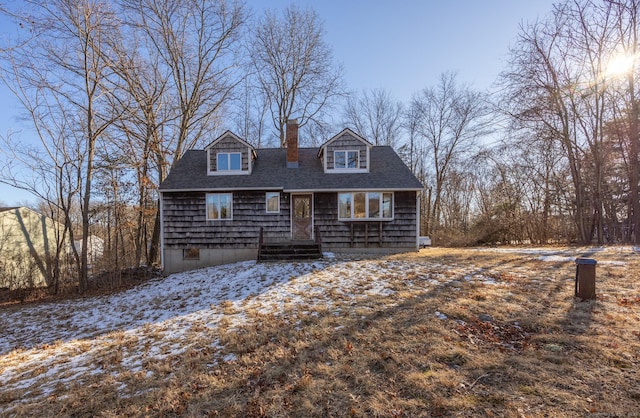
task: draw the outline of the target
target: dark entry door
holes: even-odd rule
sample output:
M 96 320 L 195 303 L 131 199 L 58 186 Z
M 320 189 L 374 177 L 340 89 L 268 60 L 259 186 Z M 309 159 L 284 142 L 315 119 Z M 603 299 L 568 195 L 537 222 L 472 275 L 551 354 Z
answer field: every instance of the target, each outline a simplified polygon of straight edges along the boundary
M 304 194 L 306 195 L 292 195 L 292 237 L 296 240 L 308 240 L 312 239 L 312 195 Z

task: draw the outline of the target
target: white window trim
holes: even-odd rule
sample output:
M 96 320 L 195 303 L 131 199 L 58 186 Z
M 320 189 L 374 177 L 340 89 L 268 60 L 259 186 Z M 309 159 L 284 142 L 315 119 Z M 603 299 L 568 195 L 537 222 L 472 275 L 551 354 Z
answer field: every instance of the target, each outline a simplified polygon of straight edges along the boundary
M 206 219 L 208 221 L 212 221 L 216 222 L 221 221 L 229 221 L 233 220 L 233 193 L 207 193 L 205 197 L 205 201 Z M 209 196 L 213 196 L 216 195 L 229 195 L 231 199 L 231 202 L 230 217 L 226 218 L 210 218 L 209 215 L 209 209 L 208 211 L 209 203 Z
M 356 191 L 352 192 L 338 192 L 338 221 L 393 221 L 395 216 L 394 205 L 395 197 L 393 192 L 371 191 Z M 369 217 L 369 193 L 380 193 L 379 207 L 381 216 L 374 218 Z M 359 218 L 354 217 L 355 204 L 354 203 L 354 195 L 357 193 L 365 193 L 365 217 Z M 345 218 L 340 217 L 340 194 L 351 194 L 351 217 Z M 391 217 L 382 217 L 383 211 L 384 194 L 391 194 Z
M 215 152 L 216 166 L 216 170 L 212 170 L 211 163 L 211 154 L 215 150 L 207 150 L 207 168 L 208 174 L 213 176 L 218 175 L 246 175 L 250 174 L 250 170 L 243 170 L 242 167 L 242 152 Z M 219 154 L 226 154 L 230 156 L 232 154 L 240 154 L 240 170 L 217 170 L 217 160 Z M 251 167 L 251 164 L 248 165 Z
M 337 170 L 356 170 L 360 168 L 360 153 L 358 150 L 350 149 L 348 150 L 334 150 L 334 169 Z M 347 167 L 346 165 L 348 162 L 348 157 L 349 153 L 355 153 L 357 158 L 356 159 L 356 167 Z M 338 153 L 344 153 L 345 155 L 345 167 L 338 167 L 336 166 L 337 156 Z
M 290 209 L 289 212 L 290 234 L 290 239 L 293 239 L 293 232 L 294 224 L 293 226 L 294 210 L 294 206 L 293 204 L 294 196 L 310 196 L 310 206 L 311 228 L 311 239 L 315 241 L 315 210 L 314 212 L 315 204 L 315 196 L 312 190 L 307 192 L 293 193 L 289 194 Z
M 240 152 L 217 152 L 216 155 L 216 169 L 218 173 L 232 172 L 236 173 L 242 171 L 242 153 Z M 231 156 L 235 155 L 239 155 L 240 159 L 240 165 L 239 169 L 235 170 L 230 168 L 226 170 L 218 170 L 218 160 L 221 155 L 226 155 L 227 157 L 227 162 L 229 167 L 231 167 Z
M 354 149 L 341 149 L 339 150 L 333 150 L 333 168 L 326 170 L 327 172 L 340 173 L 361 173 L 368 172 L 368 168 L 361 168 L 361 159 L 360 150 Z M 348 167 L 340 168 L 336 168 L 336 153 L 345 153 L 345 161 L 349 160 L 348 159 L 348 153 L 352 152 L 357 154 L 357 159 L 356 168 L 346 168 Z M 367 159 L 369 158 L 368 151 L 367 153 Z M 369 162 L 366 162 L 367 167 Z
M 280 193 L 278 192 L 266 192 L 265 195 L 265 209 L 266 213 L 271 214 L 279 214 L 280 212 Z M 269 197 L 270 194 L 274 194 L 277 196 L 278 206 L 277 210 L 275 211 L 271 211 L 268 209 L 268 205 Z

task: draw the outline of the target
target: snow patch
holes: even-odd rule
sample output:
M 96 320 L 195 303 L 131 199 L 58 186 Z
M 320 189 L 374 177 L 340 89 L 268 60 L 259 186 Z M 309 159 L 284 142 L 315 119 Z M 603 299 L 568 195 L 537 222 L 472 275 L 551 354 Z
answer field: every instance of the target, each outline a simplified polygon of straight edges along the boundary
M 219 333 L 237 331 L 260 320 L 261 315 L 279 316 L 286 322 L 301 326 L 300 317 L 318 318 L 329 314 L 339 318 L 346 313 L 339 308 L 375 298 L 383 298 L 384 307 L 397 306 L 399 289 L 427 293 L 438 287 L 447 292 L 459 291 L 464 280 L 489 285 L 504 283 L 481 269 L 471 269 L 432 263 L 426 258 L 400 262 L 387 259 L 350 258 L 325 252 L 325 258 L 319 261 L 267 264 L 258 264 L 254 260 L 180 273 L 153 280 L 123 292 L 105 296 L 39 304 L 2 312 L 2 337 L 0 341 L 0 387 L 9 393 L 14 390 L 30 390 L 23 398 L 0 404 L 0 415 L 12 415 L 22 402 L 40 402 L 53 393 L 63 397 L 65 388 L 94 376 L 107 376 L 122 396 L 128 396 L 126 383 L 119 379 L 122 369 L 148 377 L 154 376 L 155 364 L 166 360 L 177 361 L 186 353 L 204 346 L 212 350 L 212 359 L 227 362 L 238 361 L 235 354 L 222 354 L 225 348 L 219 341 Z M 537 255 L 541 261 L 575 261 L 575 254 L 591 254 L 587 249 L 560 251 L 544 249 L 525 249 L 525 253 Z M 604 248 L 595 251 L 630 251 L 631 246 L 613 250 Z M 435 310 L 434 316 L 441 320 L 448 319 L 447 315 Z M 375 309 L 364 303 L 358 307 L 362 312 Z M 336 331 L 344 327 L 337 318 Z M 523 249 L 508 249 L 512 252 L 523 253 Z M 284 312 L 298 316 L 283 318 Z M 620 262 L 610 261 L 614 265 L 625 265 Z M 633 251 L 640 252 L 640 247 L 634 247 Z
M 571 262 L 575 261 L 576 257 L 572 257 L 553 255 L 550 255 L 546 256 L 541 256 L 538 258 L 540 261 L 547 262 Z
M 436 311 L 435 314 L 436 317 L 441 320 L 444 320 L 448 319 L 447 315 L 444 314 L 438 311 Z
M 227 363 L 237 361 L 237 357 L 235 354 L 231 353 L 229 354 L 228 354 L 223 357 L 223 361 Z

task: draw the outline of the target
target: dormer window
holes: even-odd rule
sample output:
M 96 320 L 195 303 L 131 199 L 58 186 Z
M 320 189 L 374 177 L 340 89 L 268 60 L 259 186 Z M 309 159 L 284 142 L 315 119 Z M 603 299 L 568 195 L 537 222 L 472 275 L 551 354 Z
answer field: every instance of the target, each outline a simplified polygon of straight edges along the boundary
M 255 149 L 248 143 L 229 131 L 226 131 L 223 135 L 219 137 L 207 146 L 205 150 L 207 154 L 207 173 L 209 176 L 226 175 L 250 175 L 257 155 Z
M 348 151 L 340 150 L 335 150 L 334 153 L 334 166 L 336 170 L 345 169 L 359 169 L 359 152 L 355 150 L 346 150 Z
M 347 174 L 362 173 L 368 173 L 371 167 L 370 152 L 372 145 L 367 141 L 349 129 L 345 129 L 340 133 L 329 140 L 321 146 L 318 152 L 318 156 L 321 160 L 325 173 Z
M 232 153 L 217 153 L 217 171 L 240 171 L 242 168 L 241 159 L 241 153 L 237 152 Z

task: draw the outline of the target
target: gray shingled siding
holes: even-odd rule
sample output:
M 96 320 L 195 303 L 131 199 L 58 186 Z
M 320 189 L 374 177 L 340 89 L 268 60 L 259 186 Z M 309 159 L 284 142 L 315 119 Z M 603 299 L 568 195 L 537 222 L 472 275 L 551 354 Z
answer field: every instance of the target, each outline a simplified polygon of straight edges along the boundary
M 210 167 L 212 171 L 217 171 L 217 153 L 223 152 L 224 153 L 235 153 L 240 152 L 242 161 L 242 170 L 246 172 L 249 168 L 249 162 L 250 160 L 249 151 L 245 145 L 239 142 L 231 136 L 226 136 L 209 149 Z
M 260 226 L 264 228 L 265 237 L 274 239 L 281 238 L 288 238 L 290 234 L 289 200 L 284 198 L 284 194 L 280 193 L 280 214 L 266 213 L 266 199 L 265 192 L 254 192 L 245 191 L 233 193 L 233 220 L 206 220 L 206 193 L 202 192 L 180 193 L 163 193 L 164 246 L 168 249 L 205 248 L 258 248 Z
M 416 233 L 416 192 L 394 192 L 394 217 L 393 221 L 369 222 L 365 229 L 365 222 L 346 222 L 338 221 L 337 193 L 314 193 L 315 216 L 314 223 L 319 230 L 324 248 L 352 248 L 365 247 L 365 243 L 370 247 L 405 248 L 415 248 L 417 240 Z M 353 247 L 351 240 L 351 224 L 353 224 Z M 382 226 L 382 242 L 379 243 L 380 234 L 379 230 Z M 365 231 L 368 235 L 365 239 Z
M 344 134 L 330 143 L 325 150 L 325 156 L 327 163 L 327 169 L 330 170 L 334 169 L 334 150 L 359 150 L 359 161 L 360 169 L 367 169 L 367 145 L 348 134 Z
M 244 191 L 233 193 L 233 220 L 206 221 L 205 192 L 185 192 L 163 193 L 164 248 L 169 249 L 199 248 L 204 249 L 227 248 L 257 248 L 258 244 L 260 226 L 263 226 L 265 240 L 281 240 L 290 238 L 290 196 L 284 193 L 280 193 L 280 214 L 266 214 L 265 192 Z M 365 247 L 365 240 L 368 247 L 377 247 L 379 242 L 379 226 L 383 225 L 381 247 L 392 248 L 416 248 L 416 192 L 394 192 L 394 220 L 371 223 L 367 226 L 368 237 L 365 239 L 364 222 L 354 222 L 353 236 L 354 242 L 351 246 L 351 223 L 338 221 L 337 192 L 314 193 L 314 225 L 319 228 L 323 247 L 328 249 Z

